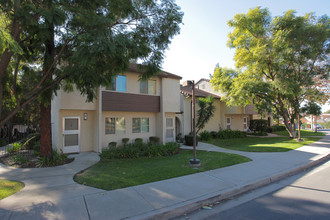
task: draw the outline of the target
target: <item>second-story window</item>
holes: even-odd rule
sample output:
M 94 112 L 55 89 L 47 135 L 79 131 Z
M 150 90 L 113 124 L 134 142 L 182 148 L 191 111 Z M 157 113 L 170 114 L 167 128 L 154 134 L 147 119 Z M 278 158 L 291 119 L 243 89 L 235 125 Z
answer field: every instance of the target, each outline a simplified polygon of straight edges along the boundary
M 156 80 L 150 80 L 146 81 L 140 81 L 140 93 L 147 94 L 156 95 Z
M 126 92 L 126 76 L 121 75 L 117 75 L 119 76 L 114 77 L 110 86 L 108 89 L 113 91 Z

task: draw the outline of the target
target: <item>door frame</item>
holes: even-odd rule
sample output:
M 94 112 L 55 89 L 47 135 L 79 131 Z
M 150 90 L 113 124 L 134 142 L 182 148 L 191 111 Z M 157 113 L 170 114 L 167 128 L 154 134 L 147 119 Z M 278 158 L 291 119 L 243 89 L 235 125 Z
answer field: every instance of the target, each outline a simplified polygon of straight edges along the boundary
M 165 119 L 165 143 L 170 142 L 175 142 L 175 122 L 176 124 L 175 117 L 173 116 L 166 116 Z M 172 134 L 173 136 L 172 138 L 168 138 L 166 137 L 167 131 L 168 130 L 173 130 Z M 170 127 L 167 126 L 167 119 L 172 119 L 172 126 Z
M 79 153 L 80 151 L 80 117 L 76 116 L 70 116 L 66 117 L 63 117 L 63 123 L 62 130 L 63 139 L 62 141 L 63 145 L 62 151 L 63 149 L 63 153 Z M 78 136 L 78 145 L 71 146 L 67 147 L 65 147 L 65 135 L 69 135 L 72 134 L 77 134 Z M 65 130 L 65 120 L 67 119 L 77 119 L 78 121 L 78 130 Z

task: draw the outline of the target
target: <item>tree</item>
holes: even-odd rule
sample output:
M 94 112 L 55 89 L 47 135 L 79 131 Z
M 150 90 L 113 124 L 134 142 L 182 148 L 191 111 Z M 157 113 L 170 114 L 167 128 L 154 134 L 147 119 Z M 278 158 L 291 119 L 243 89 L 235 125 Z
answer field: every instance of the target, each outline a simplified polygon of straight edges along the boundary
M 144 64 L 141 68 L 145 72 L 142 77 L 144 79 L 156 74 L 159 70 L 163 59 L 163 53 L 170 43 L 173 36 L 179 33 L 183 14 L 173 0 L 125 0 L 121 1 L 107 0 L 83 1 L 56 1 L 52 0 L 36 1 L 17 0 L 13 1 L 1 0 L 0 9 L 1 18 L 5 17 L 6 21 L 0 25 L 0 31 L 5 37 L 0 39 L 0 103 L 3 104 L 3 92 L 6 85 L 4 81 L 7 75 L 14 74 L 9 67 L 16 61 L 20 67 L 22 60 L 33 72 L 32 77 L 38 80 L 31 89 L 15 97 L 16 106 L 7 115 L 0 114 L 0 127 L 29 103 L 38 98 L 41 100 L 41 155 L 51 157 L 50 101 L 53 93 L 58 89 L 62 87 L 67 90 L 72 90 L 74 84 L 82 95 L 86 95 L 89 101 L 96 97 L 97 87 L 109 85 L 113 76 L 126 70 L 131 60 L 139 60 Z M 17 74 L 23 75 L 27 72 L 21 71 Z
M 213 117 L 215 109 L 214 102 L 214 98 L 211 96 L 209 96 L 205 98 L 199 98 L 198 101 L 199 109 L 197 112 L 197 119 L 196 126 L 197 130 L 196 133 L 198 134 L 199 131 L 204 128 L 207 122 Z
M 272 18 L 268 10 L 258 7 L 250 10 L 247 14 L 237 14 L 228 23 L 233 30 L 229 35 L 228 46 L 235 49 L 235 62 L 237 70 L 222 68 L 216 68 L 211 82 L 215 89 L 220 90 L 226 94 L 226 100 L 228 105 L 246 105 L 251 103 L 255 104 L 259 111 L 272 111 L 283 117 L 285 126 L 291 137 L 295 139 L 296 133 L 295 121 L 298 117 L 300 106 L 303 101 L 310 100 L 321 102 L 329 100 L 329 91 L 322 88 L 329 83 L 329 58 L 330 20 L 326 15 L 318 18 L 311 14 L 303 16 L 296 16 L 294 11 L 290 10 L 279 16 Z
M 318 115 L 322 114 L 322 110 L 321 106 L 320 106 L 314 102 L 310 102 L 306 104 L 301 108 L 301 112 L 306 113 L 312 116 L 312 121 L 311 123 L 313 129 L 313 116 L 320 116 Z M 317 131 L 317 117 L 315 117 L 315 122 L 314 129 L 316 133 Z

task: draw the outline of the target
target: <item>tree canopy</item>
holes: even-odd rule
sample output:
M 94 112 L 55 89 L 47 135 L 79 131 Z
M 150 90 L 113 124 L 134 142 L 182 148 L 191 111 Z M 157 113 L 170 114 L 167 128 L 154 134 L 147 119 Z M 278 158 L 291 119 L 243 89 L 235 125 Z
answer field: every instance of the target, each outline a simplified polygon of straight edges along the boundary
M 7 81 L 13 78 L 18 85 L 28 74 L 34 81 L 30 88 L 22 93 L 17 93 L 12 96 L 15 104 L 8 114 L 0 114 L 0 126 L 12 117 L 21 109 L 32 101 L 38 98 L 42 100 L 42 105 L 49 106 L 52 94 L 61 87 L 67 90 L 72 90 L 74 84 L 81 94 L 87 96 L 89 101 L 95 98 L 97 89 L 101 85 L 106 86 L 110 84 L 113 76 L 126 70 L 131 61 L 138 61 L 143 64 L 144 73 L 142 77 L 147 78 L 156 74 L 160 69 L 165 51 L 172 39 L 179 32 L 183 14 L 174 0 L 120 0 L 69 1 L 57 0 L 32 1 L 20 0 L 0 0 L 0 111 L 4 102 L 3 95 L 13 81 Z M 48 107 L 48 111 L 41 109 L 41 116 L 46 111 L 49 117 L 50 111 Z
M 295 123 L 301 103 L 306 100 L 312 100 L 323 103 L 329 100 L 330 91 L 323 88 L 328 88 L 330 80 L 329 76 L 330 54 L 330 19 L 325 15 L 317 18 L 314 14 L 307 14 L 303 16 L 297 16 L 293 10 L 287 11 L 281 16 L 272 17 L 267 9 L 258 7 L 250 10 L 247 14 L 237 14 L 227 23 L 233 30 L 229 35 L 228 46 L 235 49 L 235 58 L 236 70 L 227 69 L 219 67 L 215 69 L 211 82 L 215 89 L 220 90 L 226 94 L 228 104 L 235 105 L 246 105 L 252 102 L 260 110 L 273 111 L 284 118 L 285 125 L 291 136 L 295 138 Z

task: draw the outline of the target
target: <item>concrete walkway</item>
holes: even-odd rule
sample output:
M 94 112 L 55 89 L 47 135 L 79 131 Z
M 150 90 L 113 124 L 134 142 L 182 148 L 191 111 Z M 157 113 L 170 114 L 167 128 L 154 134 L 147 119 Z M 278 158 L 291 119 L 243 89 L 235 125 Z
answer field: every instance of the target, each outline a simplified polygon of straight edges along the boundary
M 75 159 L 72 163 L 58 167 L 26 169 L 8 168 L 0 163 L 0 178 L 23 181 L 25 185 L 24 189 L 17 193 L 0 201 L 0 219 L 4 220 L 23 219 L 62 219 L 78 220 L 87 219 L 97 220 L 108 219 L 165 219 L 183 214 L 188 211 L 197 209 L 203 205 L 225 199 L 256 188 L 288 176 L 318 164 L 330 158 L 330 131 L 326 137 L 315 143 L 288 152 L 276 153 L 258 153 L 234 151 L 217 147 L 209 144 L 199 143 L 198 150 L 233 153 L 252 158 L 251 162 L 205 172 L 122 189 L 110 191 L 106 191 L 77 184 L 72 179 L 73 175 L 97 162 L 100 158 L 94 153 L 82 153 L 78 155 L 74 155 Z

